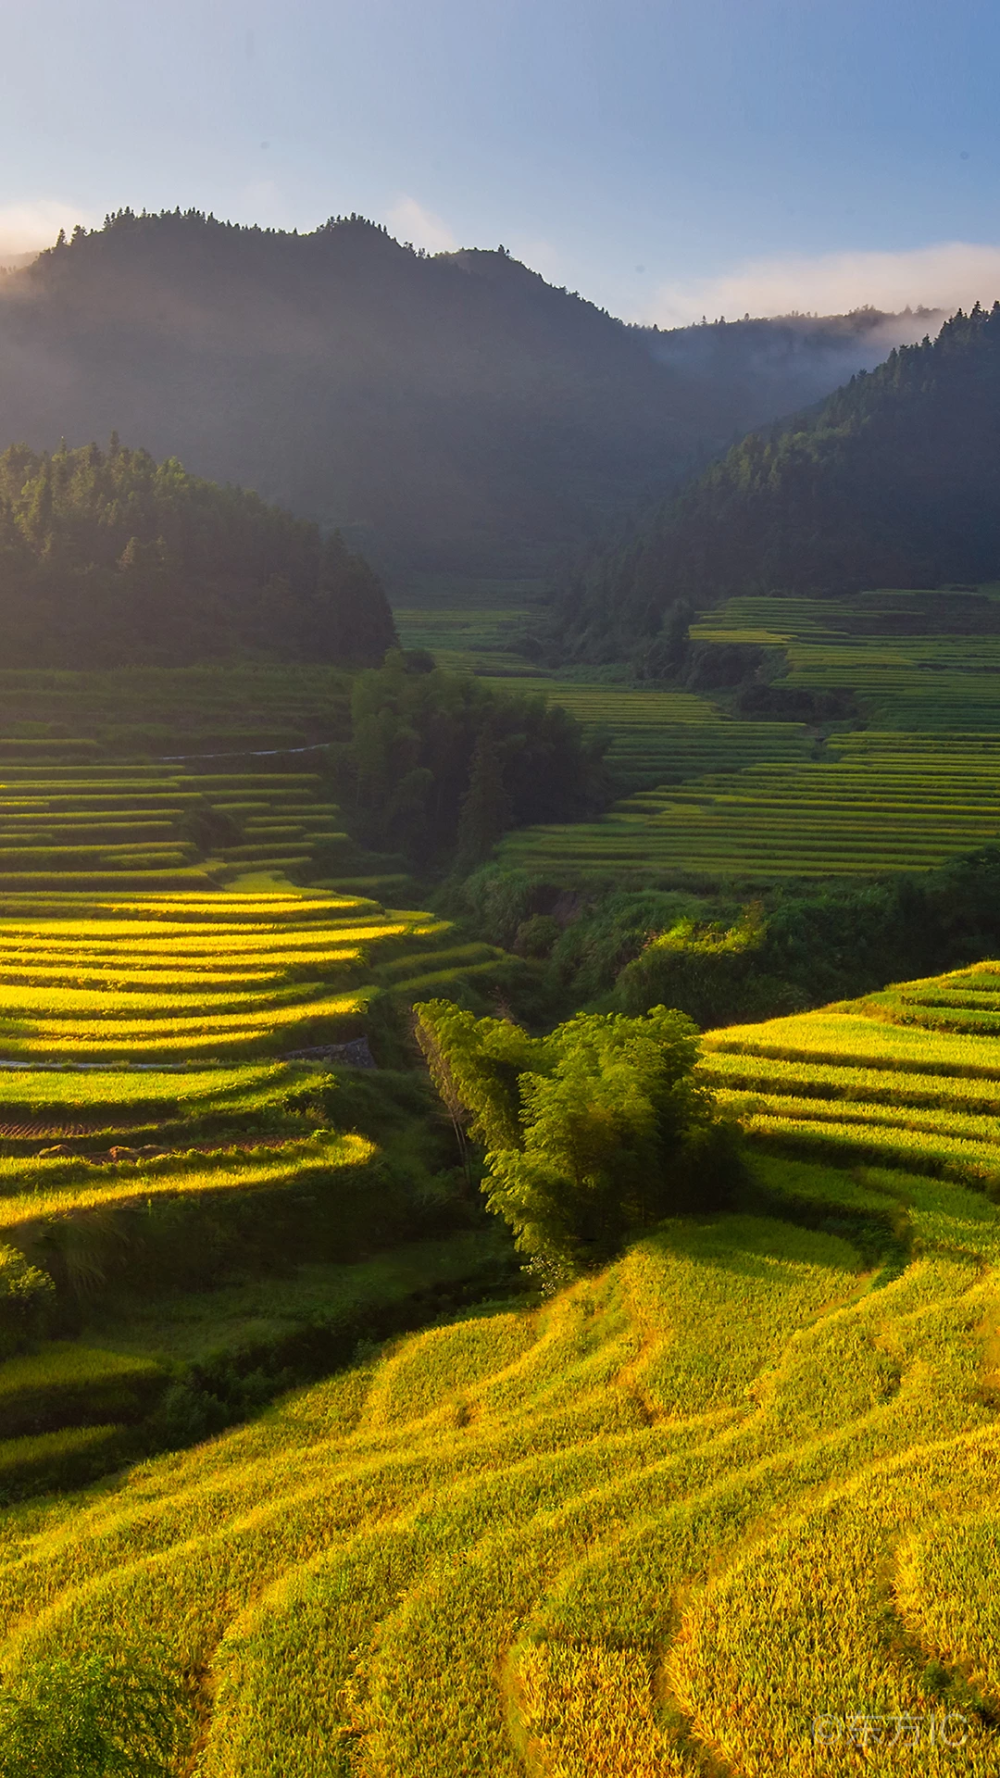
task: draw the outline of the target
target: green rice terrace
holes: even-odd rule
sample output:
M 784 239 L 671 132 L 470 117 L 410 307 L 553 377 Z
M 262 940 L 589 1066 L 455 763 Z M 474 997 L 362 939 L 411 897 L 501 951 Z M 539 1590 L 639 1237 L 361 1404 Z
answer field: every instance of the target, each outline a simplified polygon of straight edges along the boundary
M 987 964 L 806 1015 L 709 1034 L 700 1068 L 747 1121 L 751 1170 L 739 1205 L 713 1219 L 667 1223 L 614 1264 L 537 1306 L 497 1302 L 359 1354 L 344 1370 L 267 1408 L 247 1425 L 62 1495 L 9 1508 L 0 1545 L 5 1690 L 31 1689 L 32 1675 L 141 1658 L 169 1719 L 170 1770 L 233 1778 L 518 1775 L 787 1775 L 997 1771 L 999 1679 L 995 1586 L 1000 1475 L 1000 1124 L 1000 965 Z M 64 1421 L 95 1372 L 122 1425 L 74 1429 L 77 1441 L 121 1438 L 163 1382 L 141 1337 L 90 1352 L 52 1347 L 0 1369 L 0 1410 L 12 1432 L 23 1424 L 26 1379 L 50 1375 Z M 192 1106 L 225 1103 L 226 1070 L 188 1077 Z M 250 1097 L 274 1094 L 274 1068 L 265 1064 L 243 1087 Z M 20 1434 L 4 1448 L 40 1464 L 39 1437 Z
M 463 1233 L 447 1195 L 431 1184 L 439 1145 L 419 1080 L 374 1067 L 371 1050 L 394 1063 L 413 997 L 482 983 L 490 993 L 517 964 L 489 946 L 457 938 L 447 921 L 320 889 L 297 889 L 271 871 L 245 876 L 234 889 L 12 893 L 0 903 L 0 1286 L 9 1318 L 0 1327 L 0 1500 L 108 1470 L 125 1457 L 245 1413 L 257 1400 L 239 1380 L 249 1370 L 265 1394 L 343 1359 L 373 1315 L 409 1323 L 437 1299 L 460 1301 L 471 1280 L 504 1275 L 511 1262 L 482 1231 Z M 54 1327 L 61 1337 L 12 1358 L 26 1333 Z
M 635 688 L 585 672 L 541 674 L 522 661 L 518 689 L 544 691 L 609 740 L 607 763 L 624 796 L 598 819 L 522 829 L 503 839 L 500 859 L 571 888 L 611 883 L 656 884 L 692 877 L 754 886 L 793 878 L 862 877 L 893 870 L 925 870 L 998 837 L 1000 802 L 995 790 L 1000 730 L 1000 599 L 995 588 L 933 592 L 888 590 L 841 599 L 741 598 L 702 615 L 691 627 L 691 642 L 704 649 L 741 647 L 757 653 L 761 682 L 781 694 L 853 694 L 857 715 L 818 721 L 744 719 L 734 715 L 724 694 Z M 467 664 L 488 677 L 510 669 L 497 664 L 495 635 L 476 628 L 468 610 L 463 618 Z M 399 612 L 401 632 L 408 641 L 413 615 L 404 603 Z M 439 619 L 438 638 L 447 638 L 446 612 Z

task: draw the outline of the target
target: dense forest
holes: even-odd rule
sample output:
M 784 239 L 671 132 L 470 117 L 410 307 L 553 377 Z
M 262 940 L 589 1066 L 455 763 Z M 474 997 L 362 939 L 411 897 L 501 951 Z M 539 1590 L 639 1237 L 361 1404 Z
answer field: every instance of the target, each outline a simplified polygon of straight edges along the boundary
M 584 658 L 609 659 L 647 646 L 656 649 L 678 603 L 701 608 L 740 593 L 840 594 L 874 586 L 926 587 L 986 580 L 1000 574 L 1000 304 L 987 311 L 977 306 L 968 316 L 960 311 L 933 339 L 894 351 L 882 367 L 855 377 L 814 411 L 768 433 L 752 433 L 677 495 L 664 501 L 638 530 L 582 554 L 564 568 L 557 591 L 558 631 Z
M 13 446 L 0 456 L 0 640 L 5 664 L 77 668 L 137 664 L 181 665 L 208 659 L 256 656 L 362 665 L 379 661 L 395 636 L 392 616 L 378 580 L 364 558 L 349 551 L 339 534 L 323 537 L 319 529 L 236 487 L 223 488 L 188 474 L 175 458 L 157 464 L 146 450 L 124 448 L 115 434 L 106 452 L 95 444 L 38 455 L 25 446 Z
M 238 483 L 346 535 L 380 564 L 533 573 L 551 547 L 570 544 L 677 482 L 747 429 L 825 393 L 909 332 L 909 317 L 827 323 L 695 328 L 664 332 L 627 326 L 574 294 L 550 285 L 503 249 L 424 255 L 359 217 L 337 218 L 308 234 L 240 227 L 194 212 L 139 216 L 125 209 L 0 280 L 0 435 L 52 450 L 64 433 L 73 445 L 117 430 L 217 481 Z

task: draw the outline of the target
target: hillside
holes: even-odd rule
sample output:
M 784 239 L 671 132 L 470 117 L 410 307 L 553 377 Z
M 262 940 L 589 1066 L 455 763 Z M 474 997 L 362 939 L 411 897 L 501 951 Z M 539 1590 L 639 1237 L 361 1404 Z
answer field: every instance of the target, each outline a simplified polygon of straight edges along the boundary
M 205 476 L 238 483 L 403 558 L 491 560 L 500 545 L 513 559 L 569 536 L 675 472 L 698 450 L 726 436 L 725 421 L 702 395 L 690 396 L 681 375 L 653 365 L 642 341 L 585 301 L 553 288 L 502 251 L 421 256 L 361 219 L 341 219 L 303 236 L 225 225 L 196 214 L 137 217 L 125 211 L 4 280 L 0 316 L 0 434 L 52 448 L 63 434 L 76 443 L 118 432 L 141 437 L 156 456 L 180 456 Z
M 337 219 L 306 235 L 232 226 L 194 213 L 137 216 L 126 210 L 0 280 L 0 437 L 54 450 L 63 435 L 76 445 L 117 432 L 216 481 L 239 483 L 301 515 L 345 528 L 353 543 L 395 568 L 460 568 L 486 574 L 536 572 L 550 549 L 589 535 L 727 445 L 736 433 L 814 398 L 909 334 L 910 317 L 882 317 L 880 326 L 819 322 L 808 331 L 766 323 L 730 328 L 707 363 L 705 348 L 714 328 L 661 333 L 625 326 L 575 294 L 553 287 L 501 249 L 424 256 L 359 218 Z
M 594 1774 L 806 1778 L 817 1770 L 994 1773 L 997 1759 L 996 1501 L 1000 1471 L 994 1326 L 1000 1313 L 1000 1150 L 992 1101 L 1000 1075 L 994 964 L 906 985 L 862 1003 L 709 1036 L 703 1068 L 749 1119 L 754 1180 L 738 1211 L 701 1223 L 669 1223 L 611 1267 L 533 1310 L 503 1304 L 398 1341 L 215 1441 L 146 1464 L 84 1493 L 10 1511 L 0 1564 L 7 1698 L 47 1699 L 49 1733 L 58 1734 L 73 1686 L 97 1670 L 138 1672 L 167 1716 L 178 1774 L 195 1746 L 210 1778 L 314 1778 L 318 1771 L 443 1778 Z M 110 1693 L 127 1742 L 130 1692 Z
M 917 341 L 929 332 L 937 332 L 946 315 L 938 310 L 920 309 L 892 314 L 868 306 L 840 315 L 793 314 L 767 317 L 722 318 L 684 327 L 645 330 L 649 349 L 656 360 L 716 391 L 725 400 L 732 432 L 741 434 L 776 418 L 795 413 L 821 400 L 862 370 L 872 371 L 896 348 Z
M 363 557 L 351 553 L 337 533 L 324 538 L 315 524 L 300 520 L 238 488 L 222 488 L 188 474 L 174 458 L 157 465 L 146 451 L 123 447 L 114 432 L 107 452 L 92 444 L 39 455 L 17 445 L 0 455 L 0 644 L 6 665 L 64 667 L 183 664 L 221 657 L 271 656 L 344 665 L 378 664 L 396 635 L 381 585 Z
M 681 492 L 656 509 L 642 527 L 567 566 L 557 593 L 556 628 L 561 639 L 584 658 L 613 659 L 650 644 L 668 607 L 680 601 L 701 608 L 731 597 L 763 594 L 840 595 L 871 587 L 929 587 L 987 581 L 1000 574 L 1000 526 L 995 499 L 1000 450 L 997 391 L 1000 374 L 1000 304 L 946 321 L 936 339 L 900 349 L 871 374 L 859 374 L 814 412 L 769 433 L 753 433 Z

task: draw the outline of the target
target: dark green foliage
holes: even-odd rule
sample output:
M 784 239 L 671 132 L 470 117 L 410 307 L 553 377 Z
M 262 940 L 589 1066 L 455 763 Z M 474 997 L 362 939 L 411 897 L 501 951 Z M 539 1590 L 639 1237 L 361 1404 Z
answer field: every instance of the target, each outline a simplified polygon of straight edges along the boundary
M 766 927 L 760 907 L 748 907 L 731 927 L 718 922 L 700 925 L 686 918 L 650 939 L 638 956 L 624 967 L 618 978 L 615 999 L 626 1013 L 635 1015 L 664 1002 L 682 1008 L 702 1028 L 730 1021 L 749 1021 L 803 1009 L 807 998 L 792 985 L 768 974 L 760 962 L 766 938 Z
M 612 1257 L 623 1242 L 670 1214 L 716 1209 L 725 1201 L 740 1171 L 735 1132 L 718 1118 L 712 1094 L 692 1074 L 698 1051 L 694 1025 L 682 1015 L 659 1006 L 637 1020 L 618 1014 L 580 1014 L 543 1039 L 533 1039 L 511 1022 L 473 1017 L 440 1000 L 416 1008 L 418 1032 L 434 1080 L 456 1123 L 464 1112 L 469 1135 L 487 1149 L 484 1188 L 489 1208 L 505 1218 L 536 1276 L 549 1288 Z
M 568 922 L 551 955 L 552 971 L 570 1005 L 587 1004 L 613 987 L 622 968 L 637 956 L 651 936 L 700 911 L 700 904 L 690 895 L 677 892 L 646 891 L 642 892 L 613 892 L 577 910 L 577 917 Z
M 934 340 L 895 351 L 877 371 L 859 374 L 814 412 L 768 434 L 752 433 L 676 497 L 659 508 L 638 532 L 566 567 L 557 594 L 557 630 L 588 658 L 608 658 L 643 647 L 656 667 L 669 656 L 672 618 L 680 600 L 702 608 L 734 595 L 755 593 L 846 594 L 867 587 L 934 587 L 946 582 L 977 583 L 1000 574 L 1000 510 L 995 496 L 1000 457 L 1000 310 L 1000 303 L 990 311 L 958 312 Z
M 475 871 L 448 895 L 448 911 L 465 916 L 476 931 L 495 944 L 511 947 L 523 922 L 541 909 L 538 903 L 539 895 L 546 895 L 547 888 L 542 879 L 535 878 L 525 871 L 508 869 L 498 864 L 488 864 Z
M 562 926 L 552 914 L 536 913 L 520 924 L 515 935 L 514 946 L 519 955 L 532 958 L 542 958 L 549 956 L 562 934 Z
M 38 456 L 25 446 L 13 446 L 0 456 L 0 639 L 7 665 L 100 667 L 142 664 L 182 665 L 206 659 L 252 656 L 349 664 L 378 662 L 394 639 L 393 621 L 381 586 L 365 561 L 349 551 L 339 533 L 324 539 L 315 525 L 299 520 L 236 487 L 222 488 L 188 474 L 173 457 L 157 465 L 147 451 L 122 449 L 115 441 L 106 453 L 95 445 Z
M 170 1778 L 184 1730 L 191 1726 L 192 1717 L 183 1681 L 169 1660 L 146 1661 L 135 1651 L 120 1647 L 114 1651 L 83 1653 L 33 1663 L 29 1671 L 0 1688 L 0 1778 Z
M 0 1246 L 0 1360 L 23 1350 L 44 1334 L 50 1323 L 54 1307 L 55 1289 L 52 1279 L 47 1272 L 30 1264 L 21 1252 L 8 1246 Z
M 616 891 L 590 899 L 562 895 L 543 879 L 489 865 L 462 885 L 469 923 L 490 937 L 530 931 L 538 920 L 548 942 L 552 908 L 560 907 L 560 929 L 541 976 L 559 1010 L 596 1004 L 636 1015 L 662 1002 L 677 1007 L 704 1029 L 778 1016 L 1000 954 L 1000 846 L 988 846 L 925 875 L 903 874 L 863 886 L 776 889 L 748 908 L 727 896 L 657 891 Z
M 470 869 L 488 858 L 498 840 L 513 825 L 514 807 L 505 786 L 502 757 L 499 748 L 499 738 L 488 721 L 480 730 L 470 771 L 469 787 L 461 805 L 457 841 L 457 868 Z
M 539 697 L 496 692 L 472 677 L 428 669 L 397 650 L 390 653 L 383 669 L 359 674 L 352 699 L 353 739 L 339 754 L 339 794 L 357 835 L 372 846 L 398 849 L 422 867 L 445 863 L 457 845 L 467 866 L 480 860 L 507 826 L 571 818 L 597 807 L 605 794 L 600 745 L 586 738 L 580 724 L 566 710 Z

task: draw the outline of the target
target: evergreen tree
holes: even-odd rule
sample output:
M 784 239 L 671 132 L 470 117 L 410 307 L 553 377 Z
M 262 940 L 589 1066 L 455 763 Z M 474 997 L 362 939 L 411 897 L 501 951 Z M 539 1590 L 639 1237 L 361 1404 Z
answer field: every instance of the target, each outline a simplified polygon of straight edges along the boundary
M 70 451 L 63 442 L 52 456 L 15 445 L 0 455 L 0 547 L 3 551 L 4 590 L 0 635 L 8 663 L 73 667 L 152 661 L 174 664 L 244 654 L 366 665 L 381 660 L 396 634 L 382 586 L 365 560 L 349 551 L 339 534 L 325 540 L 317 528 L 235 487 L 222 488 L 189 475 L 175 458 L 157 465 L 148 452 L 123 448 L 115 434 L 105 454 L 94 444 Z
M 513 805 L 505 787 L 498 738 L 492 723 L 488 723 L 480 730 L 472 763 L 469 788 L 462 803 L 458 831 L 458 868 L 469 872 L 489 857 L 497 841 L 513 824 L 514 814 Z

